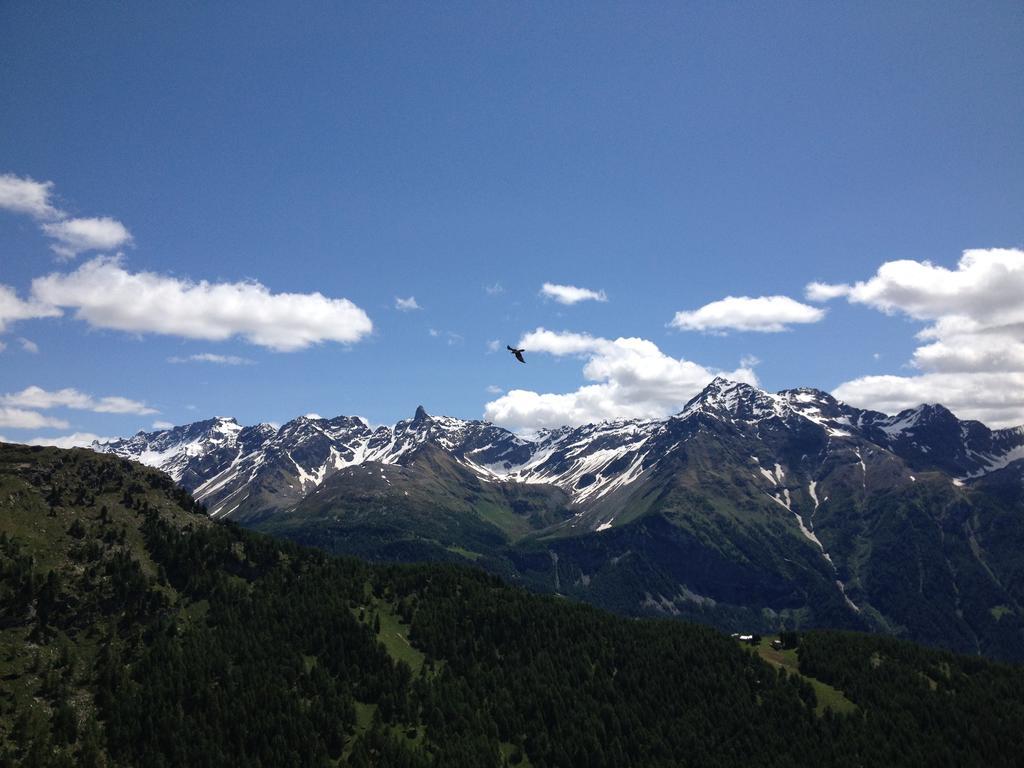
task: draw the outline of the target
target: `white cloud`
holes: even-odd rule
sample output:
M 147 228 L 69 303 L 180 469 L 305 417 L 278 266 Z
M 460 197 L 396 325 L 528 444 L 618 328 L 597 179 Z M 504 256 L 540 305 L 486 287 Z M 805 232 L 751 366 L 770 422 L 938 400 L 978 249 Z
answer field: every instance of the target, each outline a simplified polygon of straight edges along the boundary
M 319 294 L 273 293 L 256 281 L 232 283 L 195 282 L 149 272 L 129 273 L 117 258 L 97 257 L 87 262 L 72 273 L 55 273 L 33 280 L 32 296 L 46 304 L 76 309 L 76 316 L 95 327 L 142 333 L 153 333 L 221 341 L 239 335 L 252 343 L 279 351 L 293 351 L 326 341 L 346 343 L 356 342 L 372 331 L 372 322 L 363 310 L 347 299 L 332 299 Z
M 61 311 L 57 308 L 32 299 L 25 301 L 19 298 L 13 288 L 5 285 L 0 285 L 0 332 L 5 331 L 8 324 L 16 321 L 28 319 L 61 316 Z
M 43 233 L 57 241 L 51 248 L 56 253 L 65 258 L 72 258 L 85 251 L 111 251 L 131 242 L 132 236 L 123 223 L 108 217 L 84 218 L 66 219 L 42 225 Z
M 0 403 L 16 406 L 41 409 L 48 409 L 56 407 L 64 407 L 85 410 L 89 410 L 93 402 L 92 398 L 88 395 L 72 388 L 67 388 L 55 391 L 48 391 L 33 385 L 19 392 L 7 394 L 0 396 Z
M 903 314 L 913 319 L 930 323 L 916 335 L 924 343 L 916 349 L 910 362 L 923 373 L 910 376 L 865 376 L 841 384 L 834 393 L 856 405 L 887 411 L 916 406 L 924 402 L 941 402 L 963 418 L 978 419 L 993 427 L 1024 424 L 1024 249 L 974 249 L 964 251 L 954 270 L 924 261 L 900 260 L 883 263 L 872 278 L 848 286 L 843 293 L 851 303 L 863 304 L 888 314 Z
M 805 296 L 808 300 L 818 302 L 828 301 L 838 297 L 848 295 L 851 289 L 850 285 L 842 284 L 831 284 L 819 282 L 810 282 L 805 288 Z
M 108 396 L 97 399 L 90 410 L 99 413 L 134 414 L 138 414 L 142 415 L 159 413 L 158 410 L 147 406 L 143 403 L 126 398 L 117 396 Z
M 603 290 L 596 291 L 570 285 L 562 285 L 545 282 L 542 287 L 540 293 L 547 298 L 551 298 L 562 304 L 571 305 L 588 300 L 603 302 L 607 301 L 607 296 Z
M 29 339 L 21 337 L 18 340 L 23 350 L 32 354 L 39 354 L 39 348 L 37 344 Z
M 464 339 L 463 335 L 453 331 L 443 331 L 433 328 L 428 328 L 428 334 L 433 338 L 444 338 L 449 346 L 452 346 L 463 343 Z
M 10 174 L 2 174 L 0 178 L 0 208 L 17 213 L 27 214 L 37 219 L 44 234 L 57 241 L 51 248 L 59 255 L 65 258 L 72 258 L 82 252 L 91 250 L 110 251 L 130 243 L 132 238 L 126 227 L 118 220 L 108 217 L 69 218 L 67 213 L 53 206 L 50 201 L 53 182 L 38 182 L 28 177 L 21 178 Z
M 86 432 L 76 432 L 71 434 L 51 437 L 36 437 L 24 442 L 25 444 L 32 445 L 51 446 L 60 448 L 89 447 L 94 441 L 101 442 L 111 442 L 119 439 L 115 437 L 102 436 Z
M 305 418 L 315 420 L 320 420 L 323 418 L 319 413 L 311 412 L 304 415 Z
M 819 322 L 825 315 L 825 310 L 800 303 L 789 297 L 776 295 L 760 297 L 728 297 L 705 305 L 697 310 L 677 312 L 671 322 L 672 326 L 681 330 L 692 330 L 714 332 L 724 332 L 730 330 L 762 332 L 779 332 L 788 330 L 790 324 Z
M 233 366 L 254 364 L 253 360 L 239 356 L 229 355 L 223 355 L 212 353 L 197 353 L 185 357 L 173 356 L 166 359 L 169 363 L 179 364 L 193 362 L 203 362 Z
M 916 319 L 927 320 L 952 317 L 969 318 L 988 327 L 1024 322 L 1024 251 L 1017 249 L 973 249 L 964 251 L 956 269 L 952 270 L 923 261 L 901 260 L 884 263 L 870 280 L 857 283 L 850 288 L 848 296 L 851 302 L 863 303 L 889 313 L 902 312 Z
M 20 178 L 11 174 L 0 174 L 0 208 L 16 213 L 27 214 L 38 219 L 49 219 L 61 217 L 63 213 L 51 205 L 50 197 L 53 182 L 38 182 L 28 177 Z
M 488 385 L 485 390 L 490 394 L 494 395 L 501 394 L 506 390 L 496 385 Z
M 395 308 L 400 311 L 407 311 L 418 310 L 422 308 L 417 302 L 414 296 L 406 298 L 395 297 Z
M 1024 373 L 972 373 L 968 374 L 928 373 L 916 376 L 899 376 L 895 375 L 867 376 L 848 381 L 833 390 L 836 397 L 855 406 L 893 413 L 925 403 L 941 403 L 963 419 L 974 419 L 994 428 L 1016 426 L 1024 423 Z
M 492 296 L 497 295 L 504 293 L 505 289 L 500 282 L 495 282 L 494 284 L 483 287 L 487 294 Z
M 6 343 L 2 341 L 0 341 L 0 352 L 3 352 L 6 348 Z
M 54 391 L 48 391 L 33 385 L 19 392 L 0 396 L 0 403 L 5 405 L 25 408 L 44 409 L 59 407 L 103 413 L 132 414 L 144 415 L 158 413 L 156 409 L 149 407 L 144 403 L 118 396 L 111 396 L 96 398 L 72 388 L 66 388 Z
M 157 420 L 152 423 L 152 428 L 159 430 L 165 430 L 172 429 L 175 425 L 171 422 L 161 420 Z
M 916 368 L 946 373 L 991 372 L 1024 372 L 1024 343 L 1008 334 L 978 332 L 974 334 L 945 334 L 940 340 L 917 348 L 913 354 L 912 363 Z
M 540 328 L 522 337 L 516 345 L 534 353 L 546 353 L 558 356 L 580 356 L 586 360 L 582 371 L 585 379 L 592 382 L 568 393 L 544 393 L 515 389 L 485 405 L 485 418 L 513 429 L 531 430 L 568 424 L 575 425 L 604 420 L 626 418 L 663 418 L 680 410 L 684 404 L 720 372 L 684 359 L 677 359 L 665 354 L 651 341 L 639 338 L 620 338 L 611 340 L 579 333 L 555 332 Z M 723 374 L 735 380 L 756 384 L 758 379 L 751 369 L 742 368 Z
M 68 427 L 68 421 L 43 415 L 37 412 L 14 407 L 0 406 L 0 426 L 14 428 L 34 429 L 47 427 L 64 428 Z

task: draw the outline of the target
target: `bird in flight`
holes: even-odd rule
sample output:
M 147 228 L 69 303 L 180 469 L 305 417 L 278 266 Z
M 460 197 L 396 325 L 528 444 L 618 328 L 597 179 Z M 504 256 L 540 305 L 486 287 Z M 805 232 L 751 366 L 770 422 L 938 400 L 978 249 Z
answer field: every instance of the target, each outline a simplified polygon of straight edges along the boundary
M 511 352 L 520 363 L 526 363 L 522 353 L 526 350 L 524 349 L 517 349 L 507 345 L 507 349 Z

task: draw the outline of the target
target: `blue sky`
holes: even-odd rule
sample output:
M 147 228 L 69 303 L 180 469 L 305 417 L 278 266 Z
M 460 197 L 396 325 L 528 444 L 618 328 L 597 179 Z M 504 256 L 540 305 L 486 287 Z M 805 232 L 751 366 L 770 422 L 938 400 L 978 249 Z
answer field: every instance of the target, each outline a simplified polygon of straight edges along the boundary
M 0 248 L 0 434 L 13 441 L 80 433 L 109 436 L 226 413 L 245 423 L 281 422 L 302 413 L 359 414 L 378 424 L 409 416 L 419 402 L 435 413 L 490 418 L 518 429 L 586 419 L 665 413 L 716 371 L 749 378 L 768 389 L 815 385 L 858 404 L 891 410 L 925 400 L 946 402 L 960 415 L 1003 425 L 1024 421 L 1024 15 L 1018 2 L 983 3 L 401 4 L 6 3 L 0 11 Z M 567 304 L 540 292 L 543 285 L 584 287 L 604 297 Z M 521 339 L 532 344 L 524 367 L 502 350 Z M 839 287 L 809 299 L 805 287 L 814 280 Z M 728 296 L 779 300 L 714 305 Z M 395 306 L 413 296 L 418 310 Z

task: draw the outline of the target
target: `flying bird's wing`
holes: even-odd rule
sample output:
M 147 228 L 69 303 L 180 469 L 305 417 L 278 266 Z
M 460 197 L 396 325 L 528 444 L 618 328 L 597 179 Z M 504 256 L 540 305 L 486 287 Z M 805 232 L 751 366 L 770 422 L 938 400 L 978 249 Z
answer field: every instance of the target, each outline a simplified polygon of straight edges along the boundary
M 522 353 L 525 350 L 514 350 L 513 353 L 517 360 L 522 363 L 526 363 Z

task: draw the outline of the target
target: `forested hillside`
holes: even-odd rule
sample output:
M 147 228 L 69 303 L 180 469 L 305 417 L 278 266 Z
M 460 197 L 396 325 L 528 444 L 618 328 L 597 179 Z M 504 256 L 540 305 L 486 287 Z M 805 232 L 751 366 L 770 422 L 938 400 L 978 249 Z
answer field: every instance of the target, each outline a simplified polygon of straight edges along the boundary
M 89 452 L 0 445 L 0 765 L 163 766 L 584 766 L 1015 765 L 1024 749 L 1024 670 L 865 635 L 815 631 L 800 637 L 798 674 L 769 665 L 743 645 L 709 628 L 672 621 L 624 619 L 562 599 L 528 594 L 480 572 L 448 565 L 372 566 L 212 522 L 166 476 L 127 461 Z M 820 706 L 812 682 L 831 685 L 849 702 L 842 713 Z

